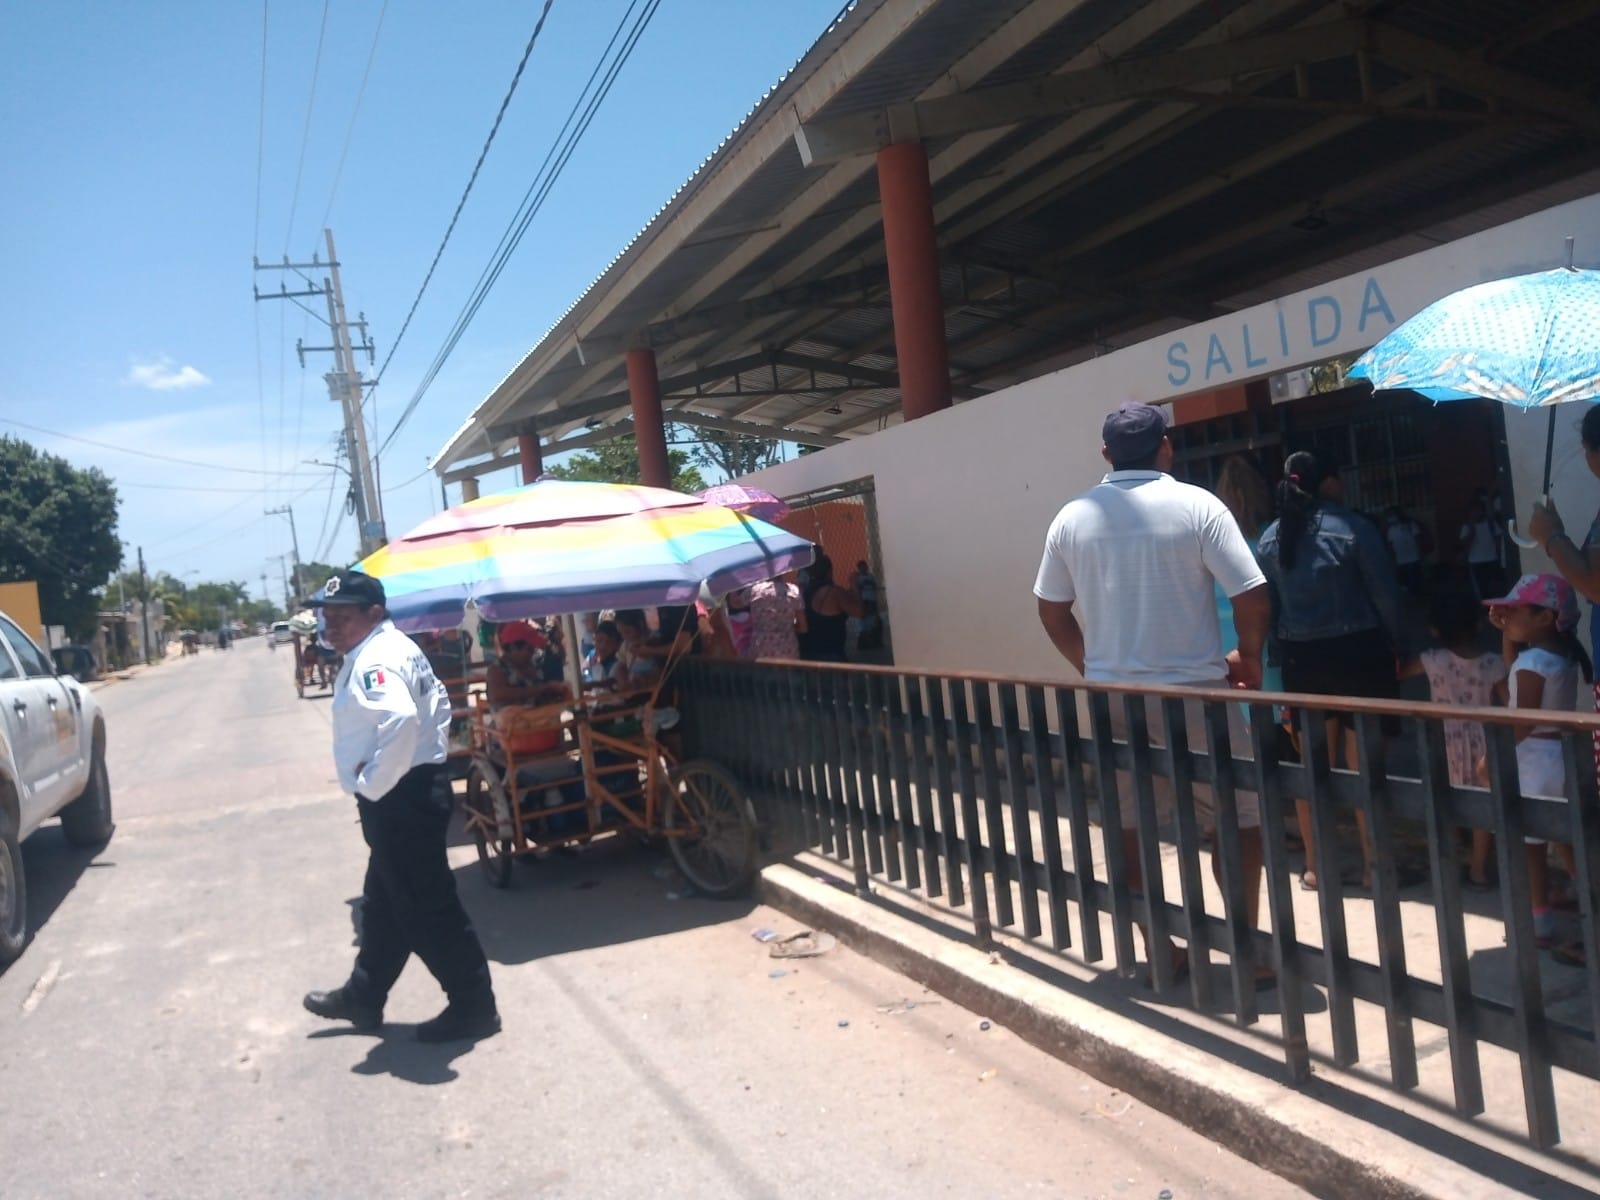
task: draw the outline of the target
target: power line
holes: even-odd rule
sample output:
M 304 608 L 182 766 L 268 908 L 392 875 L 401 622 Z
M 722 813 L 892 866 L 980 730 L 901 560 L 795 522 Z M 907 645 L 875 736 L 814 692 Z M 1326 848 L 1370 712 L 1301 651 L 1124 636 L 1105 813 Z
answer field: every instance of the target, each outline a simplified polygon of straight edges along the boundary
M 287 257 L 292 238 L 305 157 L 314 110 L 330 0 L 324 0 L 324 4 L 310 90 L 299 155 L 283 254 Z
M 250 521 L 230 529 L 226 532 L 204 542 L 175 551 L 166 551 L 168 557 L 186 555 L 198 550 L 207 548 L 259 523 L 260 517 L 253 517 Z M 290 503 L 303 497 L 320 485 L 320 480 L 287 499 L 286 503 Z M 169 538 L 153 544 L 153 546 L 165 546 L 175 539 Z M 239 506 L 235 505 L 215 515 L 219 517 Z M 248 499 L 239 503 L 247 503 Z
M 555 0 L 546 0 L 494 120 L 491 128 L 438 248 L 398 333 L 375 378 L 374 387 L 382 378 L 407 330 L 441 258 L 470 194 L 536 43 Z
M 269 0 L 263 0 L 263 23 L 261 63 L 260 96 L 258 115 L 258 146 L 253 237 L 253 253 L 259 254 L 260 223 L 264 167 L 265 119 L 265 109 L 267 94 L 268 15 Z
M 215 470 L 221 470 L 236 474 L 251 474 L 275 477 L 279 479 L 306 476 L 304 472 L 257 470 L 206 462 L 135 449 L 64 433 L 5 417 L 0 417 L 0 423 L 65 440 L 94 446 L 140 457 Z
M 327 228 L 342 176 L 343 171 L 377 49 L 388 6 L 388 0 L 384 0 L 379 16 L 349 123 L 340 153 L 324 215 L 318 228 Z
M 523 199 L 522 205 L 504 234 L 489 265 L 484 270 L 475 289 L 392 430 L 380 447 L 379 454 L 386 450 L 415 411 L 427 391 L 471 323 L 554 186 L 658 8 L 662 0 L 649 0 L 608 67 L 605 62 L 636 6 L 637 0 L 628 8 L 557 137 Z M 604 68 L 604 78 L 585 103 L 586 93 Z

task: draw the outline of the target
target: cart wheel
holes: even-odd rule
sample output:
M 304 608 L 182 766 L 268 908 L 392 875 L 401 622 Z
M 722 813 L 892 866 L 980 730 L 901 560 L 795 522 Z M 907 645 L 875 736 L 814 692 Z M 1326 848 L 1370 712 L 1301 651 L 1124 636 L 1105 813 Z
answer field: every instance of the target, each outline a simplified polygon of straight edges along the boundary
M 664 825 L 669 834 L 667 840 L 676 863 L 690 883 L 706 895 L 721 898 L 741 894 L 754 878 L 758 863 L 757 831 L 753 807 L 740 783 L 726 769 L 703 759 L 678 766 L 672 777 L 672 789 L 665 806 Z
M 491 886 L 500 889 L 508 887 L 511 881 L 514 846 L 511 840 L 491 836 L 496 824 L 491 793 L 485 784 L 478 768 L 475 764 L 467 776 L 464 808 L 481 819 L 473 822 L 472 830 L 480 863 Z

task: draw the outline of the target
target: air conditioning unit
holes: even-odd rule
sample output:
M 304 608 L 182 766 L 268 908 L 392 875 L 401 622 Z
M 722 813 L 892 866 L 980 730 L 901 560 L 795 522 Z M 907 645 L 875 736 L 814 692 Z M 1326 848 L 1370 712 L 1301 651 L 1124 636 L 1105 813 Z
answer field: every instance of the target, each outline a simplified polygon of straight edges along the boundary
M 1302 369 L 1273 375 L 1269 379 L 1269 386 L 1272 403 L 1283 403 L 1305 397 L 1311 393 L 1311 379 L 1309 371 Z

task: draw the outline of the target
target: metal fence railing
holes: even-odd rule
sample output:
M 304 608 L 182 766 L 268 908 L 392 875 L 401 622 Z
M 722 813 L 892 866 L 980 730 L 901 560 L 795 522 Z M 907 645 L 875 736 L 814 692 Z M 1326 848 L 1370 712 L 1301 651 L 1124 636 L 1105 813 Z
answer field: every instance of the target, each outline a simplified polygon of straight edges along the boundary
M 1229 960 L 1231 997 L 1218 997 L 1208 970 L 1189 972 L 1187 991 L 1197 1009 L 1214 1012 L 1225 998 L 1241 1027 L 1259 1020 L 1253 963 L 1276 969 L 1281 1043 L 1291 1081 L 1309 1079 L 1313 1055 L 1307 1017 L 1327 1021 L 1315 1040 L 1339 1068 L 1362 1059 L 1355 1026 L 1358 1001 L 1382 1010 L 1387 1066 L 1393 1087 L 1418 1087 L 1417 1020 L 1445 1030 L 1453 1105 L 1465 1117 L 1486 1109 L 1480 1047 L 1497 1046 L 1517 1056 L 1529 1137 L 1541 1149 L 1559 1141 L 1555 1072 L 1600 1079 L 1600 959 L 1596 939 L 1600 846 L 1592 717 L 1541 714 L 1541 722 L 1562 728 L 1568 800 L 1520 795 L 1513 723 L 1506 711 L 1183 689 L 1145 689 L 811 664 L 692 660 L 683 664 L 685 736 L 694 752 L 711 754 L 741 777 L 775 840 L 816 850 L 849 866 L 863 895 L 874 877 L 967 915 L 981 944 L 999 928 L 1094 964 L 1111 954 L 1119 972 L 1135 969 L 1135 925 L 1186 941 L 1191 961 L 1217 951 Z M 1542 983 L 1523 844 L 1530 837 L 1573 845 L 1584 998 L 1553 1010 Z M 1499 878 L 1494 985 L 1485 980 L 1482 913 L 1470 948 L 1461 879 L 1460 834 L 1469 828 L 1494 831 Z M 1376 936 L 1352 952 L 1337 856 L 1338 818 L 1362 813 L 1375 852 L 1370 896 Z M 1297 929 L 1288 834 L 1296 798 L 1311 802 L 1319 881 L 1316 928 Z M 1243 790 L 1260 797 L 1266 933 L 1247 924 L 1237 804 Z M 1445 719 L 1482 721 L 1487 735 L 1489 787 L 1454 786 L 1446 769 Z M 1352 713 L 1359 760 L 1338 771 L 1329 767 L 1323 716 Z M 1408 941 L 1394 847 L 1399 839 L 1426 853 L 1428 883 L 1405 888 L 1412 934 L 1425 933 Z M 1116 797 L 1131 786 L 1142 888 L 1129 886 Z M 1215 853 L 1208 853 L 1193 802 L 1197 784 L 1209 786 L 1215 799 Z M 1276 736 L 1277 705 L 1293 701 L 1304 764 Z M 1175 793 L 1174 824 L 1158 837 L 1157 783 Z M 1157 993 L 1177 992 L 1173 967 L 1159 954 L 1150 968 Z M 1233 744 L 1228 708 L 1248 706 L 1248 745 Z M 1219 885 L 1208 905 L 1204 874 L 1213 856 Z M 1187 700 L 1204 720 L 1183 719 Z

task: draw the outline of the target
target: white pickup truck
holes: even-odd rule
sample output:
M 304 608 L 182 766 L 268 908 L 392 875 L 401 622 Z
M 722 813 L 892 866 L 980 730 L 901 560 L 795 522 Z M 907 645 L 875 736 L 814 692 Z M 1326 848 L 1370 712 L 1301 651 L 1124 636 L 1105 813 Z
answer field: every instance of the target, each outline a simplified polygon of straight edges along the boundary
M 0 612 L 0 966 L 19 956 L 27 939 L 26 885 L 20 849 L 21 841 L 58 812 L 66 838 L 76 846 L 98 846 L 109 840 L 113 830 L 110 790 L 105 761 L 105 720 L 92 694 L 70 675 L 57 674 L 52 662 L 12 620 Z

